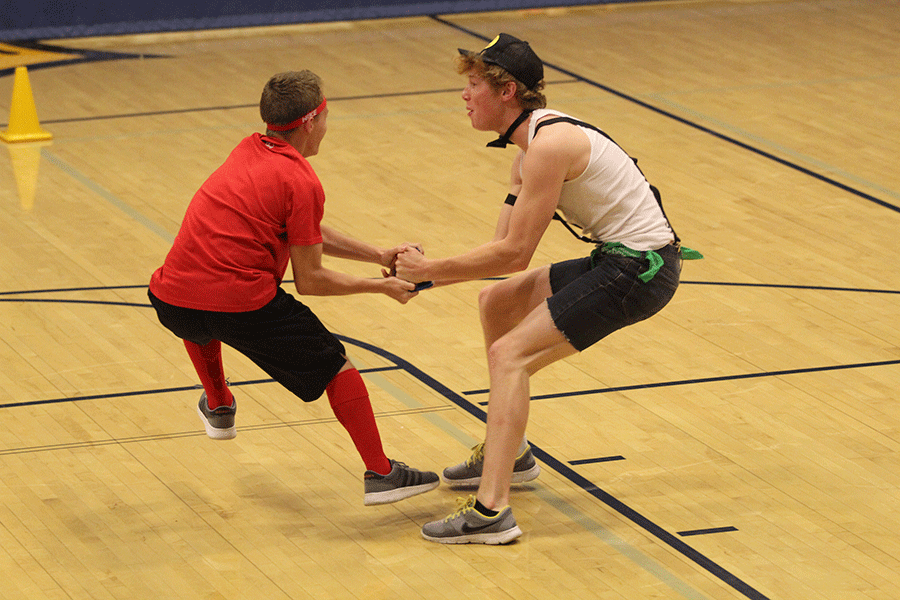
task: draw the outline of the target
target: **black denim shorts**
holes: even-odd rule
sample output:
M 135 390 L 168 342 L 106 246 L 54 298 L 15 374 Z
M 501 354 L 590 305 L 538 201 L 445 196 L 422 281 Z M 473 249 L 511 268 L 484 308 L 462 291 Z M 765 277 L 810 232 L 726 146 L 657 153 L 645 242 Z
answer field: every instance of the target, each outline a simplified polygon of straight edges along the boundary
M 570 260 L 550 265 L 550 283 L 553 294 L 547 301 L 552 318 L 556 326 L 576 349 L 581 351 L 617 330 L 645 319 L 660 311 L 670 300 L 678 286 L 681 268 L 680 249 L 673 243 L 656 251 L 665 263 L 649 282 L 642 282 L 638 276 L 648 269 L 649 261 L 643 257 L 635 258 L 610 254 L 596 254 L 593 266 L 591 257 Z
M 148 291 L 148 295 L 162 325 L 180 338 L 204 345 L 215 339 L 233 348 L 250 359 L 274 379 L 305 402 L 316 400 L 324 393 L 325 389 L 347 360 L 345 347 L 321 322 L 311 310 L 279 287 L 275 298 L 262 308 L 254 311 L 234 313 L 205 311 L 174 306 L 162 301 Z

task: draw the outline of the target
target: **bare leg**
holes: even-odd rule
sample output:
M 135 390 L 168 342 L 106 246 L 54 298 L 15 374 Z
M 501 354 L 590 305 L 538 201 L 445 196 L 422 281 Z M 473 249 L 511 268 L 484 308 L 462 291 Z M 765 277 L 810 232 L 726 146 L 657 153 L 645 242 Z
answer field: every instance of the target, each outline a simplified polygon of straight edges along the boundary
M 543 303 L 552 293 L 549 278 L 550 265 L 546 265 L 520 274 L 484 288 L 479 295 L 479 308 L 484 337 L 486 353 L 489 357 L 491 345 L 518 325 L 534 308 Z M 522 452 L 527 442 L 523 434 L 517 451 Z
M 482 323 L 488 348 L 488 363 L 490 375 L 490 391 L 482 477 L 476 498 L 485 506 L 494 509 L 508 504 L 510 483 L 516 455 L 527 425 L 530 395 L 529 379 L 532 374 L 549 364 L 578 352 L 555 327 L 546 304 L 542 299 L 508 331 L 501 333 L 512 321 L 517 320 L 516 309 L 534 302 L 533 298 L 545 292 L 549 295 L 549 267 L 533 271 L 507 281 L 507 294 L 496 294 L 494 303 L 483 297 L 481 304 Z M 491 342 L 492 337 L 500 335 Z
M 485 348 L 489 351 L 492 344 L 514 328 L 536 307 L 544 302 L 552 293 L 549 280 L 549 265 L 517 275 L 484 288 L 479 295 L 479 308 L 485 343 Z

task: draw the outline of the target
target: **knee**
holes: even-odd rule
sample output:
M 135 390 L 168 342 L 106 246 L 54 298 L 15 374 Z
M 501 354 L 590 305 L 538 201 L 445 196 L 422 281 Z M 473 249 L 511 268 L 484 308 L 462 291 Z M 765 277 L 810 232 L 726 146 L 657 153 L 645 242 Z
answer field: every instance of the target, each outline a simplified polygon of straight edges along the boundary
M 489 369 L 494 370 L 508 370 L 515 369 L 520 354 L 518 346 L 510 340 L 510 336 L 503 336 L 492 343 L 487 350 Z

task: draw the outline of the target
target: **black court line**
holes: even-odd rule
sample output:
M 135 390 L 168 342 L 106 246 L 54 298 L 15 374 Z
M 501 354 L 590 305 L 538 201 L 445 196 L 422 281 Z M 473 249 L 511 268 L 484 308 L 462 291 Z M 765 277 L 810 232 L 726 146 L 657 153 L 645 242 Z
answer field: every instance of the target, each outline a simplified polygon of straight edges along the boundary
M 122 289 L 147 289 L 147 284 L 141 285 L 102 286 L 70 288 L 57 288 L 17 291 L 12 291 L 0 292 L 0 296 L 39 293 L 47 293 L 68 292 L 66 293 L 85 291 L 106 291 Z
M 255 103 L 209 106 L 137 112 L 42 120 L 42 124 L 61 124 L 110 120 L 128 118 L 137 118 L 207 112 L 246 109 L 258 109 L 259 103 Z M 460 93 L 461 87 L 452 88 L 408 91 L 361 95 L 328 97 L 328 101 L 332 104 L 343 101 L 378 99 L 452 93 Z M 568 83 L 579 83 L 573 79 L 559 80 L 547 82 L 556 85 Z M 5 126 L 9 124 L 1 124 Z
M 736 527 L 730 526 L 723 527 L 702 529 L 677 532 L 679 536 L 685 537 L 727 532 L 735 532 L 739 530 Z
M 120 392 L 82 396 L 67 397 L 7 403 L 0 404 L 0 409 L 5 409 L 29 406 L 48 405 L 92 400 L 115 399 L 129 397 L 170 393 L 196 390 L 202 390 L 202 386 L 197 385 L 166 388 L 159 388 L 126 392 Z M 275 379 L 266 378 L 254 380 L 248 380 L 228 383 L 229 387 L 236 387 L 269 383 L 274 383 Z M 400 366 L 394 366 L 378 367 L 358 370 L 362 374 L 401 370 Z M 152 308 L 150 304 L 136 305 L 145 308 Z
M 727 282 L 699 281 L 681 280 L 680 285 L 720 286 L 725 287 L 744 287 L 824 291 L 832 291 L 856 293 L 887 294 L 900 294 L 900 290 L 840 287 L 796 284 L 779 284 Z M 61 288 L 53 288 L 7 291 L 0 291 L 0 296 L 9 296 L 29 294 L 60 293 L 69 293 L 89 291 L 102 291 L 140 289 L 148 289 L 148 284 L 139 284 L 135 285 L 103 286 Z M 491 281 L 507 279 L 506 277 L 487 277 L 479 281 Z M 286 284 L 293 283 L 293 279 L 285 279 L 282 283 Z
M 754 283 L 722 282 L 716 282 L 694 281 L 682 280 L 679 284 L 686 285 L 695 285 L 762 288 L 806 290 L 823 291 L 831 291 L 861 293 L 882 294 L 895 294 L 900 295 L 900 290 L 874 289 L 842 287 L 805 285 L 797 284 L 776 284 Z
M 87 117 L 50 120 L 42 121 L 46 124 L 54 124 L 127 118 L 135 118 L 205 112 L 245 109 L 259 109 L 259 102 L 254 103 L 230 105 L 210 106 L 152 111 L 93 116 Z M 340 101 L 364 99 L 372 99 L 437 94 L 460 91 L 458 88 L 448 89 L 424 90 L 415 91 L 339 97 L 329 97 L 328 101 L 332 104 Z
M 640 390 L 720 382 L 803 374 L 876 367 L 900 365 L 900 359 L 881 361 L 792 369 L 773 371 L 682 380 L 593 389 L 532 396 L 531 401 L 555 399 L 578 396 Z M 477 395 L 489 393 L 489 389 L 481 389 L 462 392 L 466 396 Z M 479 403 L 487 406 L 487 401 Z
M 598 457 L 600 458 L 582 459 L 570 461 L 569 460 L 569 464 L 575 466 L 609 462 L 625 460 L 624 456 L 616 455 L 618 456 Z
M 773 161 L 854 195 L 896 212 L 900 213 L 900 206 L 893 204 L 845 184 L 827 176 L 739 140 L 693 121 L 677 115 L 671 112 L 566 69 L 557 65 L 544 61 L 544 65 L 588 85 L 597 88 L 637 105 L 669 118 L 689 127 L 708 134 L 753 153 Z M 490 38 L 447 20 L 437 15 L 430 15 L 431 19 L 488 43 Z
M 17 41 L 6 44 L 23 49 L 59 54 L 79 55 L 74 57 L 68 57 L 50 58 L 43 62 L 28 64 L 27 68 L 31 71 L 90 62 L 133 59 L 144 59 L 167 58 L 163 55 L 149 54 L 137 54 L 108 51 L 88 50 L 51 45 L 35 41 Z M 0 69 L 0 77 L 9 76 L 15 72 L 15 68 Z M 8 54 L 18 54 L 12 52 Z
M 142 303 L 119 301 L 106 301 L 100 302 L 89 300 L 67 299 L 50 299 L 44 298 L 40 299 L 28 298 L 0 298 L 0 302 L 17 303 L 49 303 L 72 304 L 100 304 L 114 306 L 120 306 L 143 307 L 148 305 Z

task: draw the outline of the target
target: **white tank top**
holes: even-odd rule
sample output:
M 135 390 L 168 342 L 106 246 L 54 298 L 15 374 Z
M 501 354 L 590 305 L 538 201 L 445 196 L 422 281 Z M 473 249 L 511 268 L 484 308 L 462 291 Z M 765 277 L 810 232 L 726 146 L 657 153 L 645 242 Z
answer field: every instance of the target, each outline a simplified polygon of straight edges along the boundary
M 674 235 L 646 179 L 629 156 L 616 144 L 599 132 L 581 127 L 590 140 L 591 156 L 585 171 L 575 179 L 564 182 L 557 208 L 573 227 L 581 228 L 583 235 L 598 242 L 619 242 L 631 249 L 641 251 L 656 250 L 674 241 Z M 533 112 L 529 125 L 528 143 L 533 140 L 537 123 L 543 117 L 550 115 L 572 118 L 565 114 L 545 108 Z

